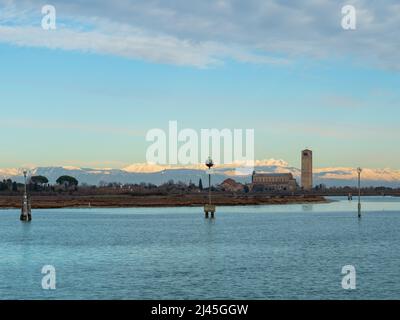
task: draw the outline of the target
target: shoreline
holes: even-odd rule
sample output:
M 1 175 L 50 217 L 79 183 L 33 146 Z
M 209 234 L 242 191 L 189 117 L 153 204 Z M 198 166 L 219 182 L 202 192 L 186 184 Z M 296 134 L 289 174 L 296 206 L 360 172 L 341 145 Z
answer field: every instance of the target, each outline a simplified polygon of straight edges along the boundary
M 185 194 L 183 195 L 171 195 L 167 196 L 153 195 L 146 195 L 142 196 L 132 195 L 75 195 L 31 196 L 32 209 L 50 209 L 73 208 L 151 208 L 178 207 L 201 207 L 208 203 L 208 199 L 207 195 L 201 194 Z M 301 196 L 284 195 L 278 196 L 254 195 L 227 195 L 216 195 L 212 197 L 212 203 L 217 206 L 248 206 L 273 205 L 328 203 L 331 201 L 322 196 L 309 195 Z M 21 196 L 0 196 L 0 209 L 21 209 Z

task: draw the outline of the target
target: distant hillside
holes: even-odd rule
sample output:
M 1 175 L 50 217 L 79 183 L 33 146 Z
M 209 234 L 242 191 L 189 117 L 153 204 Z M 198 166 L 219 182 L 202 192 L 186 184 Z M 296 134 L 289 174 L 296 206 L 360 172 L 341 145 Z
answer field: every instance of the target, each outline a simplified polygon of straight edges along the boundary
M 47 177 L 51 183 L 55 183 L 56 179 L 63 175 L 70 175 L 76 177 L 80 183 L 84 183 L 92 185 L 97 185 L 102 182 L 107 183 L 113 182 L 122 183 L 139 183 L 144 182 L 159 185 L 170 180 L 186 182 L 192 181 L 196 185 L 201 177 L 203 181 L 203 185 L 207 186 L 207 175 L 202 165 L 180 168 L 156 166 L 145 164 L 136 164 L 123 169 L 98 169 L 66 167 L 39 167 L 29 171 L 33 175 L 42 175 Z M 318 184 L 322 183 L 328 186 L 352 186 L 356 185 L 357 174 L 353 168 L 316 168 L 314 171 L 314 184 Z M 367 168 L 363 170 L 362 179 L 364 186 L 375 186 L 400 187 L 400 170 L 386 169 L 369 169 Z M 238 172 L 243 174 L 243 171 L 238 170 L 238 166 L 222 166 L 215 168 L 212 180 L 213 184 L 220 183 L 230 177 L 238 182 L 247 183 L 251 181 L 250 171 L 248 169 L 246 174 L 237 175 Z M 300 169 L 289 166 L 285 161 L 271 159 L 273 160 L 256 161 L 255 171 L 275 173 L 280 172 L 291 172 L 299 182 L 300 176 Z M 0 179 L 5 179 L 10 178 L 17 181 L 22 182 L 22 169 L 0 169 Z

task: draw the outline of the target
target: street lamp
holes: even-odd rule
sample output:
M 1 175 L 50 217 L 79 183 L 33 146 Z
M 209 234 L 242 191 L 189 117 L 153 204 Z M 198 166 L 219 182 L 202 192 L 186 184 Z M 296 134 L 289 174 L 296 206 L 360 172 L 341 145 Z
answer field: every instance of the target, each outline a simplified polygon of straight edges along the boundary
M 358 216 L 360 219 L 361 215 L 361 176 L 362 168 L 358 167 L 360 168 L 357 168 L 358 178 Z
M 208 173 L 209 177 L 209 203 L 211 206 L 211 173 L 210 171 L 211 169 L 214 165 L 213 161 L 210 156 L 206 161 L 205 165 L 207 166 L 209 170 L 209 175 Z
M 211 157 L 210 157 L 206 160 L 205 164 L 208 168 L 209 169 L 208 173 L 209 177 L 209 204 L 204 206 L 205 217 L 208 218 L 209 213 L 211 213 L 211 218 L 214 218 L 215 208 L 216 207 L 212 205 L 211 200 L 211 169 L 214 165 L 213 161 Z

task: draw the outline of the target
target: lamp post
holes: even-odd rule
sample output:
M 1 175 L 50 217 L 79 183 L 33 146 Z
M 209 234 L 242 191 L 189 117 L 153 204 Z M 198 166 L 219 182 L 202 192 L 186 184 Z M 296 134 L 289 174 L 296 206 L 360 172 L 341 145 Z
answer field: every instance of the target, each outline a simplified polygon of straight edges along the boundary
M 24 192 L 22 204 L 20 219 L 22 221 L 31 221 L 31 207 L 30 200 L 27 193 L 27 171 L 23 171 L 24 177 Z
M 205 165 L 208 167 L 209 171 L 208 170 L 209 180 L 209 203 L 204 206 L 205 218 L 208 218 L 210 212 L 211 214 L 211 218 L 214 218 L 215 208 L 216 207 L 212 205 L 211 200 L 211 169 L 214 165 L 213 161 L 210 156 L 206 161 Z
M 358 178 L 358 217 L 361 218 L 361 176 L 362 168 L 358 167 L 360 168 L 357 168 Z
M 211 169 L 214 165 L 213 161 L 210 156 L 206 161 L 206 163 L 205 163 L 209 170 L 208 177 L 209 175 L 209 203 L 211 206 L 211 173 L 210 171 Z

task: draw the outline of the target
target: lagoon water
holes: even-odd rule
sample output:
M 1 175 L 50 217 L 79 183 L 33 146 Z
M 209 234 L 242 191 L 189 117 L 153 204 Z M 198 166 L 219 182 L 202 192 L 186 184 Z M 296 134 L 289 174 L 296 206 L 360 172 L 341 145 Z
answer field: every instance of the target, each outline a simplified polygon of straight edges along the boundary
M 0 299 L 400 299 L 400 198 L 382 197 L 364 197 L 363 202 L 363 217 L 357 219 L 357 201 L 350 202 L 343 198 L 331 198 L 337 201 L 326 204 L 237 207 L 219 207 L 215 220 L 205 220 L 201 208 L 150 208 L 34 210 L 32 223 L 20 223 L 18 210 L 0 210 Z M 43 290 L 41 286 L 42 277 L 41 270 L 44 265 L 53 265 L 56 270 L 56 290 Z M 342 290 L 342 268 L 345 264 L 356 267 L 356 290 Z

